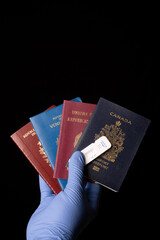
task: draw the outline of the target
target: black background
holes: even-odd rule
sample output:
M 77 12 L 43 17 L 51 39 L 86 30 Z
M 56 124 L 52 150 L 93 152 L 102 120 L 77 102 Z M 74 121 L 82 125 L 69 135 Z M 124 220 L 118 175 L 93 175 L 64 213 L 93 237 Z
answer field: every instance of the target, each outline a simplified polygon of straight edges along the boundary
M 99 97 L 103 97 L 151 119 L 152 123 L 131 166 L 119 193 L 115 193 L 103 187 L 98 216 L 79 237 L 79 239 L 92 238 L 97 240 L 97 233 L 101 238 L 116 237 L 142 237 L 146 234 L 153 236 L 155 229 L 153 216 L 155 203 L 154 190 L 154 180 L 153 176 L 157 166 L 155 133 L 158 128 L 155 124 L 157 118 L 159 105 L 158 98 L 158 78 L 155 73 L 156 69 L 155 61 L 156 55 L 156 6 L 147 5 L 117 6 L 112 7 L 108 4 L 83 4 L 76 1 L 72 4 L 61 4 L 57 1 L 36 1 L 21 1 L 24 3 L 14 2 L 5 4 L 2 9 L 1 30 L 3 43 L 1 45 L 2 50 L 1 79 L 1 130 L 2 134 L 1 171 L 1 207 L 4 212 L 3 222 L 5 227 L 6 240 L 11 235 L 18 239 L 25 239 L 26 226 L 29 219 L 39 203 L 39 197 L 38 174 L 11 140 L 10 135 L 28 122 L 29 117 L 38 114 L 53 104 L 57 105 L 62 103 L 64 99 L 71 99 L 78 96 L 82 98 L 83 102 L 97 103 Z

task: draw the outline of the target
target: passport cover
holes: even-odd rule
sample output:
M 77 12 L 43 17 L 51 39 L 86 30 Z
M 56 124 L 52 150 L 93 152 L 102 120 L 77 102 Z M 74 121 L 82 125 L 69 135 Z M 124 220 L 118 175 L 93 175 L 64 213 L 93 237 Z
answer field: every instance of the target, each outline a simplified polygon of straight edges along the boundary
M 57 180 L 53 178 L 53 170 L 43 149 L 34 129 L 33 128 L 32 124 L 30 122 L 11 135 L 12 140 L 13 140 L 23 153 L 33 166 L 48 185 L 55 194 L 58 194 L 61 190 L 61 188 Z
M 126 175 L 132 161 L 145 134 L 148 127 L 150 123 L 150 120 L 123 107 L 122 107 L 103 98 L 100 98 L 96 107 L 79 141 L 74 150 L 81 150 L 80 151 L 100 137 L 102 136 L 106 136 L 113 146 L 107 151 L 99 157 L 92 162 L 85 166 L 85 174 L 88 178 L 97 182 L 114 191 L 119 191 L 121 185 Z
M 52 167 L 53 171 L 54 171 L 55 162 L 56 158 L 57 148 L 61 121 L 63 104 L 60 105 L 54 108 L 39 114 L 35 116 L 30 118 L 30 120 L 33 126 L 40 141 L 45 152 Z M 63 191 L 67 183 L 67 180 L 63 179 L 58 179 L 58 181 Z M 72 100 L 73 101 L 81 102 L 82 100 L 78 97 Z
M 76 102 L 68 101 L 64 100 L 63 105 L 62 118 L 61 122 L 59 138 L 57 151 L 55 167 L 54 172 L 54 177 L 57 178 L 68 179 L 68 170 L 66 166 L 67 163 L 84 129 L 87 124 L 90 117 L 96 106 L 95 104 L 84 103 L 80 102 Z

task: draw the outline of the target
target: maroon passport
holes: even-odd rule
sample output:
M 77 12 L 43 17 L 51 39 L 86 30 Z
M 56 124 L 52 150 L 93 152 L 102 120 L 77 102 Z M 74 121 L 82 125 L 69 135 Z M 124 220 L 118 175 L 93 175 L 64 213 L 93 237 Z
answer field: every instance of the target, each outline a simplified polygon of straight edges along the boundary
M 87 124 L 90 117 L 96 106 L 95 104 L 91 104 L 87 103 L 79 102 L 68 101 L 64 100 L 63 105 L 62 117 L 61 121 L 60 132 L 59 136 L 57 152 L 55 165 L 54 172 L 54 176 L 55 178 L 68 179 L 68 170 L 66 166 L 67 163 L 83 131 Z
M 61 190 L 61 188 L 57 180 L 58 179 L 53 178 L 53 170 L 44 151 L 33 127 L 31 123 L 30 122 L 24 126 L 13 134 L 11 136 L 12 139 L 20 149 L 34 167 L 40 175 L 48 185 L 55 194 L 58 194 Z M 49 108 L 52 108 L 56 106 L 53 106 Z

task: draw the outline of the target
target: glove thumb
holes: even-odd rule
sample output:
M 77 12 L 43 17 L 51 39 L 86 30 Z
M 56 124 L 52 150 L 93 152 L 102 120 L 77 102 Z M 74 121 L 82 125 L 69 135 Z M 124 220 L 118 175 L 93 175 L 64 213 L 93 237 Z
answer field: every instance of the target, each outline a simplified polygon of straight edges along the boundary
M 77 152 L 74 152 L 70 159 L 69 164 L 69 173 L 68 182 L 66 186 L 65 191 L 67 193 L 74 193 L 72 192 L 79 193 L 83 190 L 84 186 L 84 180 L 83 182 L 84 174 L 84 159 L 83 154 L 79 151 L 75 151 Z

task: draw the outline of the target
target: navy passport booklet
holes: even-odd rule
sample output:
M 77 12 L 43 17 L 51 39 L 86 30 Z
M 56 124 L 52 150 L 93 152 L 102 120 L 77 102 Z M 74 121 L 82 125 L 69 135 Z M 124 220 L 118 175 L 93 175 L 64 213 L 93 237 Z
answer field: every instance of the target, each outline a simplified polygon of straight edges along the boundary
M 123 181 L 131 163 L 136 153 L 141 142 L 150 123 L 150 120 L 123 107 L 122 107 L 103 98 L 100 98 L 96 107 L 74 150 L 82 150 L 97 139 L 102 136 L 106 136 L 112 145 L 110 149 L 87 165 L 85 167 L 85 175 L 89 178 L 114 191 L 118 192 Z
M 63 104 L 46 111 L 39 114 L 35 116 L 30 118 L 30 120 L 43 147 L 50 163 L 54 171 L 54 169 L 56 157 L 58 140 L 59 136 L 61 118 L 62 114 Z M 58 179 L 60 185 L 63 191 L 67 183 L 67 180 L 63 179 Z M 73 101 L 78 102 L 82 102 L 81 98 L 78 97 L 72 100 Z

